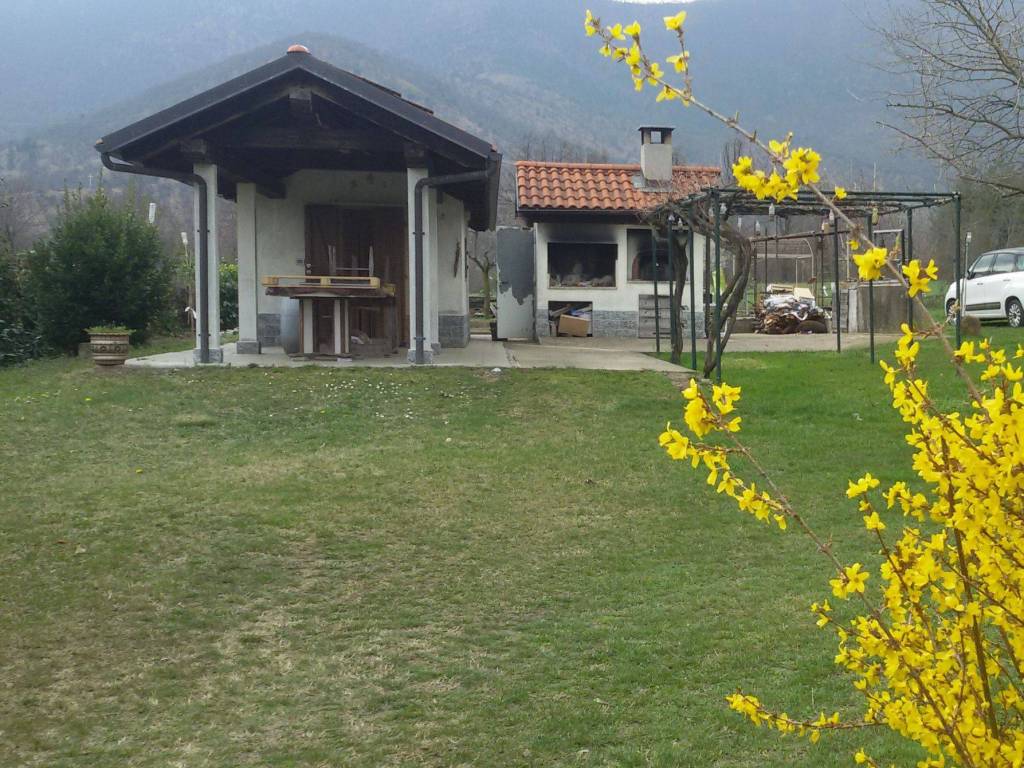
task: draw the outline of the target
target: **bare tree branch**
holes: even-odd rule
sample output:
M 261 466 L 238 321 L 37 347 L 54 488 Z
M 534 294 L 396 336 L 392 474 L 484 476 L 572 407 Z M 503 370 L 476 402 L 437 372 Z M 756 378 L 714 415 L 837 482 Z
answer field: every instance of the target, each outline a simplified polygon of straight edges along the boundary
M 905 144 L 963 178 L 996 187 L 1005 195 L 1024 195 L 1024 26 L 1023 0 L 917 0 L 910 4 L 889 5 L 889 18 L 875 28 L 886 44 L 889 58 L 880 65 L 906 85 L 889 94 L 889 107 L 902 117 L 900 124 L 882 123 L 899 135 Z

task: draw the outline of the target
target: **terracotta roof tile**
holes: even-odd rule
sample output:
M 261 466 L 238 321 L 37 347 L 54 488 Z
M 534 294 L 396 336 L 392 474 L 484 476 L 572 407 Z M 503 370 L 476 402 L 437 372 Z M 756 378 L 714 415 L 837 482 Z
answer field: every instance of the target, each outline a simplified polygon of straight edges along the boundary
M 524 212 L 591 211 L 598 212 L 639 213 L 657 205 L 668 197 L 671 192 L 640 188 L 636 182 L 640 174 L 640 166 L 636 164 L 612 164 L 518 161 L 516 167 L 518 209 Z M 711 166 L 675 166 L 671 194 L 686 195 L 718 183 L 721 169 Z

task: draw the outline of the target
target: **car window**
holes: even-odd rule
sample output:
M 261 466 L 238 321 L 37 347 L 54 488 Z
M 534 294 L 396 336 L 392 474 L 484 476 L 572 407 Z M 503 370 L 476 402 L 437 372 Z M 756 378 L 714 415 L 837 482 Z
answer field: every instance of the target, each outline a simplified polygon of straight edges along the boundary
M 994 254 L 985 254 L 978 259 L 971 268 L 971 271 L 974 277 L 979 277 L 990 273 L 991 269 L 991 265 L 994 258 Z
M 1016 264 L 1016 254 L 1012 252 L 1001 252 L 996 254 L 991 270 L 992 273 L 1008 273 L 1014 271 Z
M 1016 254 L 1016 264 L 1015 271 L 1024 271 L 1024 251 L 1017 251 Z

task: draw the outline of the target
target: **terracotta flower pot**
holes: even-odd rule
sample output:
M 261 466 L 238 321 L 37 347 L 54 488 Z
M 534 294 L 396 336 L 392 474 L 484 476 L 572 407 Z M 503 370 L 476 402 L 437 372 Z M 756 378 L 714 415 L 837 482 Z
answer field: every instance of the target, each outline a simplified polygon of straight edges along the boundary
M 129 342 L 129 333 L 90 332 L 90 346 L 93 359 L 98 366 L 112 366 L 123 365 L 129 354 L 130 347 Z

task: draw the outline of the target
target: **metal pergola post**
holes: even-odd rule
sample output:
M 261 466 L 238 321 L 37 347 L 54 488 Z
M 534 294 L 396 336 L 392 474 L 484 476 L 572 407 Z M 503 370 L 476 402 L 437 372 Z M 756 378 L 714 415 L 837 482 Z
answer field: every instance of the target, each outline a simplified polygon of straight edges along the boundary
M 716 377 L 719 384 L 722 382 L 721 313 L 721 215 L 719 196 L 716 192 L 712 200 L 714 208 L 715 266 L 714 282 L 715 286 L 715 323 Z
M 872 363 L 875 363 L 876 356 L 875 349 L 874 297 L 874 280 L 869 280 L 868 291 L 869 305 L 868 309 L 869 321 L 869 335 L 870 357 Z M 867 224 L 868 240 L 873 242 L 874 232 L 874 213 L 870 212 L 867 218 Z
M 771 217 L 774 219 L 774 237 L 775 251 L 777 275 L 780 277 L 780 285 L 781 283 L 780 254 L 779 225 L 779 218 L 777 214 Z
M 688 257 L 690 273 L 690 314 L 691 358 L 692 368 L 695 372 L 697 368 L 696 333 L 696 319 L 695 304 L 696 300 L 695 291 L 695 264 L 696 260 L 694 248 L 695 244 L 695 239 L 692 219 L 688 221 Z
M 671 353 L 673 357 L 678 346 L 678 305 L 676 301 L 674 286 L 675 270 L 675 248 L 674 225 L 670 219 L 667 223 L 667 248 L 669 269 L 668 282 L 670 309 L 670 331 Z M 678 364 L 678 359 L 672 361 Z
M 957 349 L 961 344 L 963 307 L 961 305 L 962 265 L 961 260 L 961 223 L 962 209 L 960 193 L 956 192 L 954 196 L 954 226 L 956 243 L 955 256 L 956 304 L 958 308 L 955 319 L 955 336 Z
M 711 249 L 712 237 L 708 234 L 704 234 L 704 256 L 703 271 L 704 275 L 702 295 L 702 305 L 704 309 L 704 322 L 706 330 L 710 328 L 713 316 L 711 285 Z M 706 333 L 711 334 L 710 329 Z
M 764 244 L 764 289 L 763 293 L 767 295 L 767 289 L 769 276 L 768 269 L 769 244 L 767 239 L 765 239 Z
M 660 338 L 660 316 L 658 286 L 658 263 L 655 230 L 652 227 L 650 231 L 650 242 L 652 251 L 653 271 L 653 284 L 654 300 L 656 353 L 660 355 L 661 351 Z
M 913 208 L 908 208 L 907 212 L 906 221 L 905 240 L 903 241 L 906 258 L 906 263 L 909 264 L 913 259 Z M 913 301 L 908 292 L 907 303 L 907 321 L 910 328 L 914 329 L 914 312 Z
M 842 331 L 841 327 L 842 321 L 841 305 L 840 282 L 839 236 L 838 229 L 838 219 L 832 225 L 832 229 L 834 256 L 834 296 L 833 301 L 837 343 L 836 349 L 837 353 L 841 353 L 842 349 L 841 338 Z

